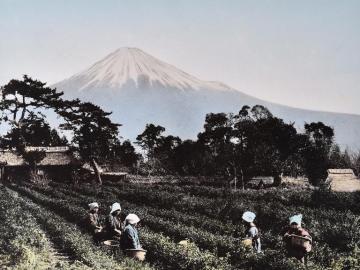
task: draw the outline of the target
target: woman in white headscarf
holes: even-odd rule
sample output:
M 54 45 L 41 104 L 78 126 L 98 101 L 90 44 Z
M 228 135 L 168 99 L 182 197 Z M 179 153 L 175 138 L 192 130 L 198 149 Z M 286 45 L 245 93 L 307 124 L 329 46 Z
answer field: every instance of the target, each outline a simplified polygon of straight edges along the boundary
M 106 224 L 107 237 L 110 239 L 119 240 L 122 233 L 123 227 L 124 227 L 120 217 L 121 212 L 121 208 L 120 204 L 116 202 L 115 204 L 114 202 L 110 208 L 110 213 L 107 219 Z
M 288 253 L 288 257 L 294 257 L 301 261 L 302 263 L 306 263 L 306 256 L 311 250 L 312 238 L 307 230 L 301 227 L 302 219 L 302 214 L 298 214 L 293 216 L 289 218 L 289 224 L 290 226 L 284 235 L 284 239 Z
M 98 212 L 99 210 L 99 205 L 97 202 L 93 202 L 89 204 L 88 203 L 89 209 L 89 211 L 86 217 L 86 226 L 89 231 L 93 236 L 95 242 L 97 243 L 101 241 L 103 236 L 102 227 L 100 223 Z
M 242 218 L 245 222 L 247 227 L 246 230 L 246 239 L 242 242 L 246 244 L 248 242 L 252 245 L 253 249 L 258 253 L 262 252 L 261 251 L 261 244 L 259 231 L 254 222 L 256 215 L 255 213 L 248 211 L 247 211 L 243 213 Z
M 121 247 L 123 250 L 132 249 L 137 249 L 135 250 L 141 249 L 141 245 L 140 245 L 138 233 L 137 228 L 137 224 L 139 223 L 140 219 L 136 214 L 129 214 L 125 219 L 125 224 L 126 224 L 123 235 L 122 234 L 121 241 Z

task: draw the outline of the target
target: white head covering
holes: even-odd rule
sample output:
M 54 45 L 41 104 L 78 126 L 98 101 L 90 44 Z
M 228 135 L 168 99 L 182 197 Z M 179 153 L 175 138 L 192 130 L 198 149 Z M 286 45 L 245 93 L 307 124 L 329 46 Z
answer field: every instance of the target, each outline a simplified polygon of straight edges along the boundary
M 119 210 L 121 210 L 121 208 L 120 204 L 116 202 L 117 203 L 113 203 L 111 207 L 110 214 L 111 214 L 116 211 Z
M 92 210 L 96 208 L 99 208 L 99 204 L 97 202 L 93 202 L 89 204 L 88 205 L 91 211 Z
M 253 222 L 255 220 L 256 214 L 252 212 L 248 211 L 247 211 L 243 213 L 242 218 L 244 220 L 247 222 Z
M 289 220 L 290 224 L 295 223 L 298 225 L 301 225 L 302 218 L 302 214 L 297 214 L 299 215 L 295 215 L 289 218 Z
M 141 220 L 140 219 L 136 214 L 128 214 L 126 218 L 125 219 L 126 222 L 132 225 L 137 223 Z

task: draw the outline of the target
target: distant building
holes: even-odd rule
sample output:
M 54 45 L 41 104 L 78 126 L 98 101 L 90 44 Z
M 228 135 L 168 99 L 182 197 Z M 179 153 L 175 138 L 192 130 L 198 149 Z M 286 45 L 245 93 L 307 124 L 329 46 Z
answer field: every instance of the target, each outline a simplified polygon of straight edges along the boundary
M 113 171 L 107 171 L 109 170 L 105 167 L 100 167 L 97 163 L 98 169 L 98 170 L 104 181 L 105 180 L 115 181 L 119 180 L 126 179 L 126 178 L 128 174 L 127 172 Z M 82 169 L 87 171 L 94 176 L 95 172 L 92 166 L 87 162 L 88 163 L 84 163 L 81 167 Z
M 333 191 L 342 192 L 347 192 L 360 191 L 360 179 L 357 178 L 354 173 L 352 169 L 329 169 L 327 170 L 328 176 L 325 182 L 330 185 L 330 189 Z
M 79 162 L 74 156 L 68 147 L 28 147 L 24 150 L 29 152 L 36 151 L 45 151 L 45 156 L 37 165 L 37 175 L 43 175 L 55 180 L 65 181 L 70 179 L 73 168 L 78 166 Z M 0 181 L 9 180 L 22 180 L 29 172 L 29 166 L 25 160 L 13 150 L 4 149 L 0 149 Z
M 251 188 L 263 188 L 271 186 L 274 184 L 274 177 L 270 176 L 258 176 L 252 178 L 248 181 L 247 186 Z

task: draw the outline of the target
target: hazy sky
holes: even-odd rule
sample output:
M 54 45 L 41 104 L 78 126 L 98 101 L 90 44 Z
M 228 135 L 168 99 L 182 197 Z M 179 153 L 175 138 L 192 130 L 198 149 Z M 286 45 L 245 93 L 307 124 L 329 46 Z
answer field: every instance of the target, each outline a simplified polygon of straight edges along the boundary
M 0 0 L 0 85 L 7 83 L 9 79 L 26 74 L 50 83 L 54 83 L 81 71 L 119 47 L 137 47 L 152 55 L 204 80 L 214 80 L 221 81 L 248 94 L 271 101 L 298 107 L 360 114 L 360 0 L 323 0 L 299 1 L 285 0 L 214 1 L 206 0 L 172 1 L 100 0 L 96 1 L 84 0 L 46 0 Z

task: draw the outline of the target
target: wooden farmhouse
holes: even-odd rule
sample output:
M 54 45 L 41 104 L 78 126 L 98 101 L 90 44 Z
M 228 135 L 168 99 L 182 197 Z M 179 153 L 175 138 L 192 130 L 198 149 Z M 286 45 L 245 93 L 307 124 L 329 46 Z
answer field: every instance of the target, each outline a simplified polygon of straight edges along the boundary
M 252 178 L 248 181 L 247 186 L 251 188 L 261 188 L 268 187 L 274 184 L 274 177 L 270 176 L 258 176 Z
M 78 161 L 71 152 L 68 147 L 27 147 L 26 151 L 30 152 L 35 151 L 42 151 L 45 153 L 45 157 L 38 163 L 36 173 L 39 175 L 43 175 L 51 179 L 61 181 L 70 179 L 73 169 L 79 165 Z M 30 167 L 24 159 L 13 150 L 8 150 L 0 149 L 0 181 L 23 180 L 27 176 L 30 170 Z

